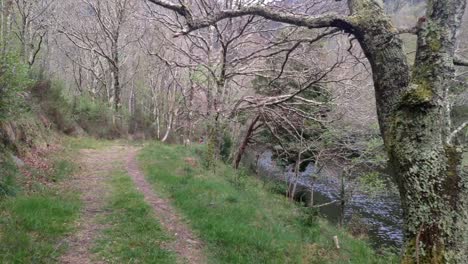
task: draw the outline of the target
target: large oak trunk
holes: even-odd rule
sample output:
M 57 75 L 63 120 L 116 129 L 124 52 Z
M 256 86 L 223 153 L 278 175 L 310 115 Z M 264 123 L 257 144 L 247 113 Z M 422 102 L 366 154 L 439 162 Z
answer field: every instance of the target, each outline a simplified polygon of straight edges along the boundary
M 451 0 L 429 1 L 427 18 L 420 18 L 418 32 L 418 50 L 415 64 L 411 72 L 397 31 L 381 8 L 371 0 L 349 1 L 353 14 L 349 31 L 357 37 L 372 67 L 381 130 L 400 192 L 404 217 L 405 244 L 402 263 L 468 263 L 468 212 L 468 191 L 467 175 L 461 175 L 461 150 L 446 143 L 446 129 L 444 99 L 445 89 L 450 86 L 454 76 L 453 59 L 456 35 L 465 6 L 465 0 Z

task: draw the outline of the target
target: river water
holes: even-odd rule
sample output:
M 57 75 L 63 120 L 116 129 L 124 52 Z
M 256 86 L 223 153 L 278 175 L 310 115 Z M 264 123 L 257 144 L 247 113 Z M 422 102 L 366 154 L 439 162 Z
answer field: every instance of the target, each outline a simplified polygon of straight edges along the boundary
M 366 226 L 368 233 L 369 242 L 376 248 L 391 247 L 399 248 L 402 243 L 402 221 L 400 203 L 398 199 L 395 195 L 368 195 L 356 190 L 345 208 L 345 222 L 350 220 L 352 216 L 358 214 L 360 219 Z M 256 154 L 253 152 L 248 153 L 245 158 L 246 164 L 252 167 L 256 167 L 257 174 L 265 179 L 276 180 L 285 182 L 295 177 L 292 167 L 283 168 L 277 165 L 273 158 L 273 153 L 270 151 L 266 151 Z M 320 172 L 318 178 L 314 180 L 314 204 L 322 204 L 339 199 L 339 184 L 336 170 L 331 169 Z M 335 203 L 320 208 L 321 215 L 333 223 L 338 224 L 341 215 L 339 203 Z M 300 188 L 309 190 L 311 186 L 311 176 L 315 169 L 310 163 L 305 170 L 299 174 L 298 184 Z

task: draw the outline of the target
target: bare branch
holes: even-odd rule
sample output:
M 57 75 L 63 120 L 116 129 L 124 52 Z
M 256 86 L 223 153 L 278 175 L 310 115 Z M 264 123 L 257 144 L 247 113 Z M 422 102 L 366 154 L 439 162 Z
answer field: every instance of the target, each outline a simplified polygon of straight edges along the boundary
M 314 205 L 313 208 L 319 208 L 334 204 L 340 201 L 341 200 L 333 200 L 333 201 L 326 203 L 318 205 Z
M 259 16 L 273 21 L 311 28 L 317 28 L 336 27 L 344 30 L 348 30 L 352 28 L 351 22 L 346 18 L 348 17 L 335 14 L 327 14 L 319 16 L 313 16 L 300 14 L 288 13 L 275 10 L 267 6 L 249 6 L 234 10 L 221 10 L 213 14 L 203 18 L 194 18 L 185 5 L 177 5 L 164 0 L 147 0 L 156 5 L 167 8 L 186 18 L 187 27 L 181 31 L 178 35 L 185 35 L 192 31 L 210 26 L 226 18 L 233 18 L 251 15 Z
M 447 140 L 447 144 L 451 145 L 454 138 L 461 132 L 466 128 L 468 127 L 468 121 L 466 121 L 463 123 L 453 131 L 452 132 L 448 137 Z
M 455 55 L 453 61 L 456 66 L 467 66 L 468 68 L 468 59 L 465 58 L 460 56 L 461 55 Z

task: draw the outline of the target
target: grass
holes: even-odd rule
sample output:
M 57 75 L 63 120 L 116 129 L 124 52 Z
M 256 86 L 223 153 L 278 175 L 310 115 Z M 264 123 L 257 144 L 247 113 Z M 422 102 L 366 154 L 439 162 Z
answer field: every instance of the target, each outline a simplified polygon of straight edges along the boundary
M 8 198 L 0 203 L 1 216 L 0 223 L 0 263 L 51 263 L 56 262 L 57 258 L 64 250 L 65 246 L 59 242 L 62 237 L 72 230 L 72 222 L 76 219 L 80 205 L 75 195 L 68 195 L 49 192 L 25 196 L 21 195 L 14 197 Z
M 83 137 L 64 137 L 64 140 L 62 140 L 62 145 L 68 150 L 75 151 L 82 149 L 92 149 L 97 150 L 112 146 L 119 145 L 127 145 L 140 146 L 145 142 L 141 141 L 131 141 L 123 139 L 115 140 L 98 139 L 91 137 L 85 136 Z
M 102 259 L 109 263 L 175 263 L 175 255 L 165 250 L 161 249 L 161 244 L 169 239 L 162 230 L 160 225 L 153 215 L 150 207 L 145 202 L 142 194 L 137 191 L 128 175 L 121 171 L 115 171 L 112 175 L 112 179 L 110 185 L 112 188 L 112 194 L 110 195 L 107 208 L 110 213 L 103 219 L 103 223 L 109 226 L 97 241 L 94 250 Z
M 207 253 L 211 263 L 360 263 L 398 263 L 396 257 L 376 254 L 366 242 L 353 238 L 340 229 L 335 228 L 323 220 L 310 217 L 300 207 L 287 201 L 287 199 L 271 192 L 259 181 L 252 177 L 243 177 L 228 166 L 219 165 L 215 174 L 198 166 L 194 168 L 186 164 L 184 158 L 201 156 L 199 152 L 179 146 L 170 146 L 158 144 L 151 144 L 143 149 L 139 158 L 149 180 L 159 192 L 169 196 L 175 205 L 185 216 L 193 228 L 207 244 Z M 332 238 L 335 234 L 340 238 L 341 250 L 336 250 Z
M 62 143 L 62 144 L 66 149 L 70 150 L 91 149 L 102 149 L 109 146 L 114 145 L 117 143 L 114 141 L 100 139 L 96 139 L 91 137 L 65 137 Z
M 17 194 L 18 188 L 17 181 L 20 175 L 20 174 L 15 165 L 9 153 L 4 150 L 0 144 L 0 201 L 3 197 Z
M 68 159 L 68 153 L 51 154 L 52 169 L 47 171 L 38 170 L 32 171 L 34 175 L 47 179 L 47 183 L 43 182 L 34 182 L 34 189 L 24 189 L 22 184 L 25 180 L 11 161 L 5 160 L 0 171 L 11 178 L 10 188 L 15 191 L 5 192 L 6 196 L 0 197 L 0 263 L 55 263 L 66 248 L 65 244 L 61 242 L 64 237 L 73 230 L 73 224 L 78 215 L 80 208 L 80 203 L 78 195 L 63 188 L 57 187 L 52 183 L 65 179 L 72 174 L 75 167 Z
M 63 180 L 68 178 L 74 172 L 76 168 L 76 164 L 66 159 L 56 158 L 53 162 L 53 173 L 51 179 L 51 180 L 55 182 Z

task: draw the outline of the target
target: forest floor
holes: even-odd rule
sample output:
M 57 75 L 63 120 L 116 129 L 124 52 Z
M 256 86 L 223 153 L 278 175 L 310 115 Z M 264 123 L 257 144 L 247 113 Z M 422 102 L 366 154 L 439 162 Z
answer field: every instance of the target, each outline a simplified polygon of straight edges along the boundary
M 182 221 L 180 217 L 168 200 L 160 197 L 153 190 L 151 186 L 145 179 L 136 162 L 136 158 L 139 148 L 128 145 L 112 145 L 107 147 L 95 149 L 83 149 L 79 151 L 80 157 L 79 164 L 82 170 L 66 183 L 76 187 L 81 194 L 83 205 L 81 216 L 77 222 L 77 231 L 67 239 L 69 247 L 67 251 L 61 258 L 61 263 L 100 263 L 99 257 L 93 256 L 96 250 L 94 248 L 99 236 L 110 226 L 104 220 L 110 213 L 106 203 L 111 192 L 109 182 L 115 171 L 123 171 L 130 176 L 138 192 L 142 194 L 146 203 L 150 205 L 152 210 L 151 214 L 161 225 L 164 231 L 175 238 L 160 244 L 162 248 L 175 253 L 179 263 L 205 263 L 202 251 L 202 244 L 199 239 L 194 236 L 192 231 Z

